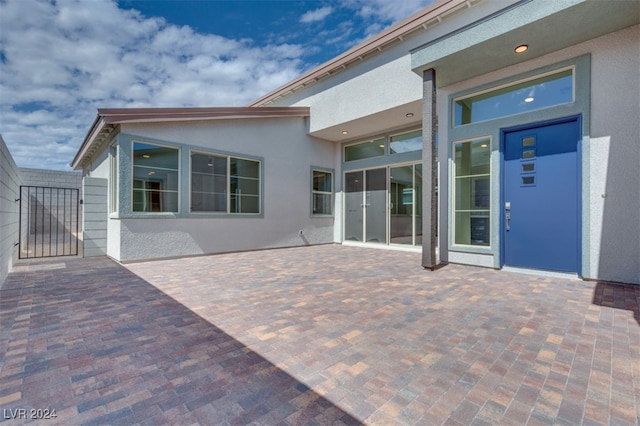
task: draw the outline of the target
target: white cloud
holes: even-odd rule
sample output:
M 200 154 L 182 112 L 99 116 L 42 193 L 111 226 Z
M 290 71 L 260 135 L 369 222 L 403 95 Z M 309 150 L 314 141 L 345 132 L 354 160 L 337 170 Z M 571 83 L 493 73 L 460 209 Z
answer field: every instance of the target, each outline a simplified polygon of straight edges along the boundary
M 329 6 L 325 6 L 320 8 L 306 12 L 301 16 L 300 21 L 302 23 L 309 23 L 321 21 L 325 19 L 329 15 L 333 12 L 333 7 Z
M 0 4 L 0 59 L 3 63 L 0 78 L 0 132 L 20 167 L 66 169 L 94 119 L 97 108 L 120 107 L 241 106 L 299 75 L 304 67 L 302 60 L 304 49 L 298 45 L 284 44 L 259 47 L 250 40 L 239 40 L 197 33 L 191 27 L 170 25 L 163 18 L 147 18 L 135 11 L 119 9 L 113 0 L 59 0 L 55 2 L 43 0 L 2 0 Z
M 368 23 L 364 31 L 364 39 L 375 35 L 382 31 L 386 28 L 406 18 L 420 10 L 434 3 L 437 0 L 407 0 L 399 1 L 377 0 L 341 0 L 344 7 L 355 10 L 356 14 Z
M 356 10 L 358 14 L 364 18 L 372 19 L 390 24 L 397 22 L 407 17 L 421 9 L 435 2 L 435 0 L 404 0 L 400 1 L 378 0 L 342 0 L 345 6 Z

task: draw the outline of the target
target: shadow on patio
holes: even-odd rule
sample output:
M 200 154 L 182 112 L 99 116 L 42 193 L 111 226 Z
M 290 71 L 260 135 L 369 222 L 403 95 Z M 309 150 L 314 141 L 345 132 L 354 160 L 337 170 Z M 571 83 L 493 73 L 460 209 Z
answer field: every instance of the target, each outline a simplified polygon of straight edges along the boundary
M 640 285 L 614 283 L 598 281 L 594 289 L 593 303 L 596 305 L 617 309 L 631 311 L 637 323 L 640 324 Z
M 297 424 L 308 423 L 356 424 L 360 422 L 258 354 L 118 264 L 104 258 L 65 261 L 43 262 L 20 266 L 11 273 L 0 290 L 0 320 L 3 325 L 0 340 L 0 405 L 4 410 L 4 421 L 24 408 L 28 419 L 31 409 L 55 409 L 57 423 L 127 424 L 206 423 L 246 424 L 251 422 Z

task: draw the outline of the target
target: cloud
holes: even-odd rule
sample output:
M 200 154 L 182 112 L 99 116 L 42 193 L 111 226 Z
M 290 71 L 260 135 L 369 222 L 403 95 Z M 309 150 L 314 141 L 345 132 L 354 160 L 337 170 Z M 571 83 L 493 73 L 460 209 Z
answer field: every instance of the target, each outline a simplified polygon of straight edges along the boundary
M 302 23 L 309 23 L 321 21 L 325 19 L 329 15 L 333 12 L 333 7 L 329 6 L 325 6 L 305 13 L 301 16 L 300 21 Z
M 54 2 L 43 0 L 2 0 L 0 4 L 0 59 L 3 70 L 0 76 L 0 132 L 19 166 L 66 170 L 96 114 L 97 108 L 124 107 L 241 106 L 298 76 L 304 68 L 302 57 L 305 51 L 302 46 L 295 44 L 281 44 L 258 46 L 250 39 L 231 39 L 216 35 L 196 33 L 191 27 L 171 25 L 161 18 L 148 18 L 133 10 L 122 10 L 111 0 L 59 0 Z
M 357 15 L 368 23 L 364 32 L 364 39 L 377 34 L 386 28 L 406 18 L 420 10 L 434 3 L 437 0 L 407 0 L 399 1 L 377 0 L 342 0 L 342 6 L 354 10 Z
M 391 24 L 401 20 L 407 17 L 421 9 L 435 2 L 435 0 L 407 0 L 399 1 L 377 0 L 343 0 L 344 6 L 356 10 L 358 14 L 364 18 L 385 22 Z

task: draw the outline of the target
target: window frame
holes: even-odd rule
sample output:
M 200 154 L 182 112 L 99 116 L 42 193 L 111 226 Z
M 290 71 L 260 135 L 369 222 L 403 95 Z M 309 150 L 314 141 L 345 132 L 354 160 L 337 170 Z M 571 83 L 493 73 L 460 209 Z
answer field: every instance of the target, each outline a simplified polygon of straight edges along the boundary
M 131 196 L 130 213 L 133 215 L 155 215 L 166 216 L 179 215 L 182 211 L 181 201 L 182 173 L 181 167 L 182 161 L 182 148 L 178 146 L 154 142 L 150 142 L 140 139 L 132 139 L 130 149 L 131 155 L 130 186 Z M 175 169 L 177 176 L 177 187 L 176 191 L 177 201 L 177 211 L 138 211 L 134 210 L 135 201 L 134 200 L 135 189 L 134 185 L 135 179 L 135 169 L 136 165 L 135 160 L 135 144 L 137 143 L 162 148 L 172 149 L 176 151 L 178 156 L 177 161 L 177 169 Z
M 311 217 L 333 217 L 335 213 L 335 177 L 334 179 L 335 174 L 333 169 L 311 166 L 310 181 L 311 196 L 310 203 L 310 213 Z M 327 173 L 330 177 L 331 188 L 330 192 L 324 191 L 318 191 L 314 189 L 314 176 L 315 172 Z M 315 205 L 315 194 L 328 195 L 330 198 L 330 213 L 315 213 L 314 209 Z
M 466 139 L 452 141 L 451 146 L 451 188 L 450 192 L 451 196 L 451 222 L 450 245 L 453 248 L 461 248 L 486 251 L 492 249 L 492 244 L 494 231 L 492 222 L 493 206 L 494 202 L 493 197 L 493 183 L 494 171 L 492 165 L 492 150 L 494 142 L 491 135 L 484 135 Z M 488 143 L 487 149 L 489 150 L 488 173 L 473 174 L 458 176 L 456 169 L 456 145 L 466 143 L 481 142 L 486 140 Z M 488 189 L 488 208 L 484 209 L 457 209 L 457 179 L 461 177 L 463 178 L 482 177 L 488 177 L 489 186 Z M 457 215 L 459 212 L 466 213 L 482 213 L 486 218 L 489 227 L 488 236 L 488 244 L 470 244 L 458 243 L 456 239 L 457 231 Z
M 390 156 L 395 156 L 410 153 L 418 152 L 422 152 L 422 146 L 419 150 L 400 152 L 392 152 L 391 150 L 392 138 L 403 135 L 410 134 L 410 133 L 419 132 L 421 138 L 423 137 L 422 132 L 422 127 L 418 127 L 404 131 L 389 134 L 387 137 L 387 148 L 386 153 Z
M 263 160 L 246 156 L 210 150 L 196 149 L 190 149 L 189 152 L 188 191 L 189 215 L 210 217 L 223 216 L 249 216 L 254 217 L 263 215 L 263 182 L 264 178 L 263 173 Z M 226 192 L 225 211 L 192 211 L 193 193 L 193 166 L 192 159 L 194 154 L 199 155 L 217 157 L 224 157 L 226 161 L 226 185 L 225 190 Z M 231 208 L 231 180 L 233 176 L 231 174 L 231 159 L 255 162 L 258 167 L 257 187 L 258 189 L 257 200 L 258 212 L 233 212 Z
M 363 139 L 345 144 L 342 148 L 343 158 L 343 163 L 351 163 L 359 161 L 368 160 L 379 158 L 383 157 L 387 155 L 388 139 L 389 139 L 387 135 L 381 135 L 383 136 L 374 137 Z M 349 160 L 347 158 L 347 148 L 352 147 L 359 145 L 364 145 L 368 143 L 377 143 L 382 142 L 384 146 L 379 148 L 383 149 L 381 154 L 367 157 Z
M 484 89 L 452 97 L 450 104 L 450 122 L 452 128 L 459 128 L 478 124 L 513 116 L 535 112 L 564 105 L 572 104 L 576 102 L 576 87 L 577 83 L 576 74 L 576 65 L 572 64 L 567 66 L 557 68 L 544 72 L 534 73 L 528 77 L 522 78 L 491 86 Z M 457 102 L 490 93 L 499 91 L 522 84 L 558 74 L 561 74 L 567 71 L 571 71 L 572 91 L 570 101 L 521 111 L 517 111 L 510 113 L 467 123 L 456 124 L 457 120 L 456 108 Z
M 109 211 L 110 215 L 116 215 L 119 211 L 119 171 L 118 156 L 119 148 L 117 142 L 114 142 L 109 145 L 109 160 L 110 162 L 109 167 L 110 179 L 109 192 L 110 190 L 109 199 Z

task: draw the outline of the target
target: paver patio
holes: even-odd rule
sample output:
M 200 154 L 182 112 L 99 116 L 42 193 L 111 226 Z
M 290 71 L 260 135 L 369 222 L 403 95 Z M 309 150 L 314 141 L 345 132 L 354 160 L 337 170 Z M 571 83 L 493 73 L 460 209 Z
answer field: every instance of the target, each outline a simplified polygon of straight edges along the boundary
M 0 290 L 0 406 L 5 421 L 33 413 L 29 409 L 55 409 L 57 417 L 47 424 L 248 424 L 580 424 L 638 424 L 640 420 L 640 286 L 544 277 L 451 264 L 432 273 L 420 267 L 420 254 L 330 245 L 136 263 L 122 266 L 105 258 L 32 262 L 15 268 Z

